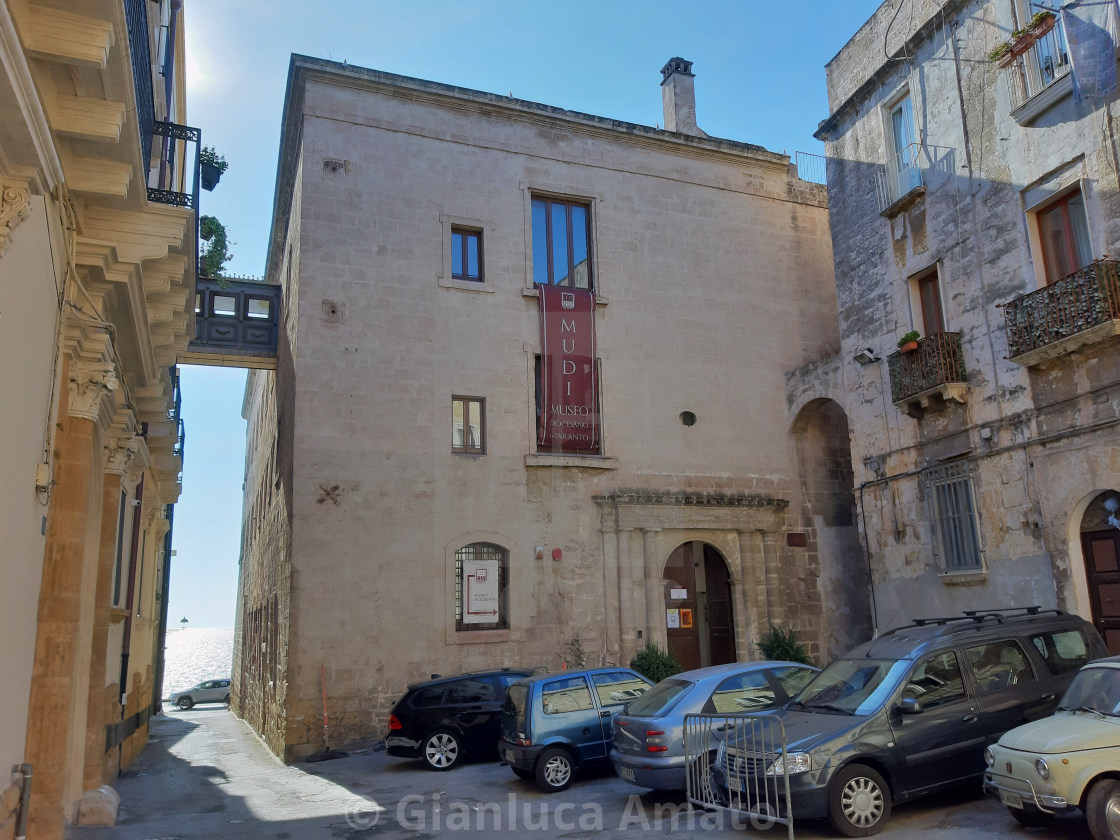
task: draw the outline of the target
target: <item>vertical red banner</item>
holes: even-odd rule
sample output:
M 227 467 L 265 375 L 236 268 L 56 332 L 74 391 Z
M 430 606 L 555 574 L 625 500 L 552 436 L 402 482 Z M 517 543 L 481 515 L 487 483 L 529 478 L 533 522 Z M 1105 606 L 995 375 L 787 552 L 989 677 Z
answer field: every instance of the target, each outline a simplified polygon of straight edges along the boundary
M 538 432 L 538 449 L 575 454 L 598 454 L 600 450 L 595 335 L 594 327 L 595 305 L 594 294 L 589 290 L 539 285 L 542 346 Z

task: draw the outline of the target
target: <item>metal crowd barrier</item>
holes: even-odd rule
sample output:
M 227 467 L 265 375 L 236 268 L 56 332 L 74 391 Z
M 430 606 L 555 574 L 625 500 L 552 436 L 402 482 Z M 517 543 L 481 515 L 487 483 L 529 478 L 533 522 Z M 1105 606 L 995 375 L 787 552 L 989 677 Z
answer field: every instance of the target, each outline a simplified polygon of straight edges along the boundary
M 689 803 L 708 809 L 730 812 L 740 823 L 745 817 L 755 829 L 766 830 L 777 824 L 786 825 L 789 840 L 794 839 L 788 769 L 783 765 L 779 772 L 767 776 L 767 771 L 786 750 L 786 734 L 782 721 L 774 716 L 745 714 L 705 715 L 691 714 L 684 717 L 684 739 L 686 762 L 686 792 Z

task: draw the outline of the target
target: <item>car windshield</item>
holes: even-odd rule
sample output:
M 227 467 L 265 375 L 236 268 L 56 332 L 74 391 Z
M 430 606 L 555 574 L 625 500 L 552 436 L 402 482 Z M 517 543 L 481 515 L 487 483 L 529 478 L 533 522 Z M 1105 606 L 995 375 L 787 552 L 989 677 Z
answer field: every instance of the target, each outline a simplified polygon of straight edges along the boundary
M 1060 709 L 1079 710 L 1087 710 L 1113 716 L 1120 716 L 1120 669 L 1105 667 L 1087 667 L 1079 672 L 1074 678 L 1061 701 Z
M 798 696 L 792 705 L 794 709 L 820 710 L 855 715 L 868 715 L 880 708 L 902 679 L 911 663 L 907 660 L 837 660 L 817 675 Z
M 632 701 L 627 705 L 625 713 L 630 715 L 649 716 L 661 716 L 669 713 L 683 695 L 692 687 L 693 683 L 679 679 L 667 678 L 648 690 L 640 697 Z

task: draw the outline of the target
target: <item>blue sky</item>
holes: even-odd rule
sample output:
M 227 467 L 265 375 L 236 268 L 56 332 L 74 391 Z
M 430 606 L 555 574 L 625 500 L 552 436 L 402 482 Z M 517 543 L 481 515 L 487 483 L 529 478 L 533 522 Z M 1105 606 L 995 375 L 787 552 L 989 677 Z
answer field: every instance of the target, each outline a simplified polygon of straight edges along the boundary
M 828 113 L 824 66 L 880 5 L 881 0 L 689 0 L 682 2 L 615 0 L 567 0 L 563 3 L 480 0 L 389 2 L 378 0 L 186 0 L 188 120 L 230 163 L 216 191 L 202 194 L 201 213 L 217 216 L 227 228 L 233 256 L 226 270 L 235 275 L 263 276 L 271 218 L 281 113 L 290 55 L 294 52 L 515 97 L 650 126 L 662 124 L 660 69 L 674 55 L 694 62 L 698 125 L 711 135 L 761 145 L 773 151 L 823 153 L 811 133 Z M 171 622 L 186 616 L 194 627 L 233 625 L 239 544 L 245 425 L 240 416 L 244 371 L 188 367 L 183 370 L 184 415 L 188 431 L 183 495 L 176 512 L 170 603 Z

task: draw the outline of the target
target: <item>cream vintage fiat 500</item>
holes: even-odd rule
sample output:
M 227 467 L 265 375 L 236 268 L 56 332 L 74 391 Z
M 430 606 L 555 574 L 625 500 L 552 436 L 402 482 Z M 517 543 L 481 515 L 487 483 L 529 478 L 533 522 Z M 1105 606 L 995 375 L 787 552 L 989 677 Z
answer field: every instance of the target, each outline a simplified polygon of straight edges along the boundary
M 1027 826 L 1044 826 L 1054 815 L 1076 809 L 1084 810 L 1093 840 L 1120 840 L 1120 655 L 1089 663 L 1075 676 L 1054 715 L 1010 730 L 984 752 L 988 768 L 985 777 L 985 791 L 999 799 L 1019 822 Z

